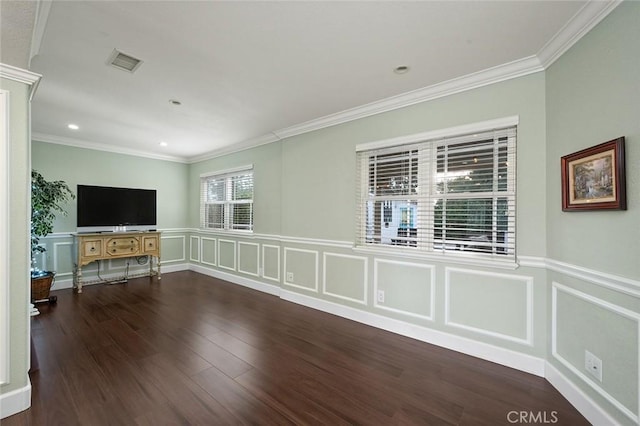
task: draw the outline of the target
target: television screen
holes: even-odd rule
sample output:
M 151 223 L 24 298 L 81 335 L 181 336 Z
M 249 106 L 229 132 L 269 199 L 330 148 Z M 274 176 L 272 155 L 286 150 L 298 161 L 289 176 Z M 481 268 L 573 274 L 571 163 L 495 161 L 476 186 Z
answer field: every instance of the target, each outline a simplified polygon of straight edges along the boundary
M 144 189 L 109 187 L 82 185 L 77 185 L 77 221 L 78 231 L 103 231 L 126 230 L 147 230 L 156 227 L 156 190 Z

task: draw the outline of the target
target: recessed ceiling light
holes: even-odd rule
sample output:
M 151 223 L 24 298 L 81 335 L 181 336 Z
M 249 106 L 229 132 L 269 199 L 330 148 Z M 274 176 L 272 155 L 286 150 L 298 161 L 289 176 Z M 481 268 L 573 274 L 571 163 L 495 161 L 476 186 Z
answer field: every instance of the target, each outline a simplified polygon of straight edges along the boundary
M 159 146 L 164 147 L 168 146 L 168 143 L 163 141 L 162 140 L 159 144 Z
M 183 104 L 179 101 L 174 99 L 170 99 L 169 102 L 170 104 L 178 106 Z
M 404 74 L 408 72 L 409 72 L 410 68 L 407 66 L 402 65 L 404 66 L 399 66 L 394 69 L 394 73 L 399 74 Z
M 68 124 L 67 128 L 74 130 L 78 130 L 79 128 L 79 126 L 75 124 Z

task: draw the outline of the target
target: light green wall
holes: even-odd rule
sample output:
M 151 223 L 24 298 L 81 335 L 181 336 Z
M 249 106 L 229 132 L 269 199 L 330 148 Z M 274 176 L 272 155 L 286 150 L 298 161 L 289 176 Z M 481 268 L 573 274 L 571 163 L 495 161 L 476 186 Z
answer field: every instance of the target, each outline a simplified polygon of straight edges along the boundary
M 0 89 L 9 91 L 9 205 L 10 209 L 9 220 L 9 270 L 9 315 L 10 327 L 9 338 L 10 352 L 9 383 L 0 387 L 0 394 L 24 388 L 28 385 L 29 333 L 29 316 L 28 312 L 29 296 L 29 259 L 30 255 L 29 242 L 29 184 L 30 180 L 29 161 L 29 86 L 8 79 L 0 78 Z
M 640 228 L 638 210 L 640 206 L 640 102 L 640 2 L 624 2 L 599 25 L 586 35 L 547 70 L 547 187 L 548 255 L 557 260 L 640 280 Z M 625 135 L 628 211 L 561 212 L 560 157 L 610 140 Z
M 188 187 L 188 165 L 174 162 L 151 159 L 48 143 L 32 141 L 32 167 L 40 172 L 48 180 L 64 180 L 75 193 L 77 184 L 157 189 L 157 208 L 158 228 L 185 228 L 189 208 Z M 54 228 L 56 232 L 76 231 L 76 202 L 72 201 L 68 206 L 66 217 L 59 215 Z

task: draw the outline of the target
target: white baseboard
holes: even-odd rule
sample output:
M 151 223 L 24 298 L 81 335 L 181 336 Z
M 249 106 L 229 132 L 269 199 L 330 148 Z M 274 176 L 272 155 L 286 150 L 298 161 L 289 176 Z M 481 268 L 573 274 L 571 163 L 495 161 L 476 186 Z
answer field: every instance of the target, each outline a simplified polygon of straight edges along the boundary
M 220 279 L 272 295 L 279 296 L 280 294 L 280 287 L 276 285 L 266 284 L 262 282 L 228 273 L 208 268 L 198 265 L 190 264 L 189 269 L 196 272 L 209 276 Z
M 31 396 L 32 390 L 30 381 L 25 387 L 8 392 L 0 395 L 0 420 L 30 408 L 31 404 Z
M 302 305 L 401 335 L 483 359 L 539 376 L 543 377 L 545 370 L 545 360 L 540 358 L 462 337 L 416 325 L 327 301 L 285 290 L 281 290 L 280 297 L 285 300 Z
M 547 362 L 545 366 L 545 378 L 551 384 L 585 417 L 592 425 L 616 425 L 620 424 L 601 408 L 597 403 L 552 365 Z

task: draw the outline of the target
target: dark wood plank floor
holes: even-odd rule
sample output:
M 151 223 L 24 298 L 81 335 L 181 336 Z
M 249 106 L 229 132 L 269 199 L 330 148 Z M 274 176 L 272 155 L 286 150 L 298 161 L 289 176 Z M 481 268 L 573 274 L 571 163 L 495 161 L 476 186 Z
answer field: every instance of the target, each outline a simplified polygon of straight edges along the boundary
M 33 389 L 31 409 L 3 420 L 1 425 L 123 425 L 330 424 L 397 425 L 412 424 L 445 425 L 510 424 L 506 415 L 511 411 L 546 412 L 547 419 L 557 418 L 560 425 L 588 424 L 584 418 L 544 379 L 284 301 L 278 298 L 192 272 L 165 273 L 161 283 L 147 278 L 131 280 L 126 285 L 98 285 L 86 287 L 82 296 L 65 289 L 57 292 L 58 305 L 40 305 L 41 314 L 32 319 L 32 333 L 40 369 L 31 373 Z

